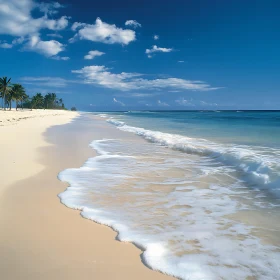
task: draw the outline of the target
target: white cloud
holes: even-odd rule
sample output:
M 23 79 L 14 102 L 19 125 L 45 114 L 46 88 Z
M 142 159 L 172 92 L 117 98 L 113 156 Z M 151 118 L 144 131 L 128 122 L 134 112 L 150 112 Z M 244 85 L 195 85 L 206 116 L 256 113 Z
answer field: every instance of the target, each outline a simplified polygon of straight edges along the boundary
M 46 14 L 53 15 L 53 14 L 57 14 L 58 12 L 57 10 L 64 7 L 64 6 L 57 2 L 53 2 L 49 3 L 41 2 L 43 3 L 39 3 L 35 5 L 40 11 Z
M 0 40 L 0 48 L 2 48 L 9 49 L 13 47 L 13 44 L 10 44 L 6 42 L 2 42 L 2 44 Z
M 119 74 L 114 74 L 107 70 L 110 70 L 104 66 L 87 66 L 79 70 L 75 70 L 71 72 L 75 73 L 80 74 L 85 78 L 85 83 L 91 84 L 95 84 L 108 88 L 123 90 L 127 90 L 131 89 L 131 82 L 129 82 L 130 79 L 134 77 L 141 76 L 141 74 L 135 73 L 127 73 L 123 72 Z
M 182 60 L 178 61 L 178 63 L 185 63 L 183 62 L 185 61 Z
M 179 105 L 184 106 L 194 106 L 193 102 L 192 104 L 192 99 L 188 100 L 184 98 L 180 98 L 174 101 Z
M 130 93 L 129 97 L 133 97 L 131 98 L 137 97 L 135 98 L 139 97 L 143 97 L 148 98 L 158 95 L 160 95 L 160 94 L 159 92 L 155 92 L 151 93 Z
M 218 106 L 218 104 L 217 103 L 213 103 L 202 101 L 192 99 L 192 98 L 188 100 L 182 97 L 174 101 L 179 105 L 181 106 L 196 107 L 200 107 L 205 106 L 209 107 Z
M 18 37 L 16 38 L 12 41 L 13 46 L 14 45 L 22 44 L 25 40 L 25 38 L 23 37 Z
M 216 103 L 207 102 L 203 101 L 200 101 L 200 105 L 205 106 L 218 106 L 218 104 Z
M 48 18 L 47 14 L 41 17 L 35 18 L 30 13 L 39 6 L 32 0 L 11 0 L 7 1 L 3 0 L 0 0 L 0 34 L 4 34 L 14 36 L 26 36 L 39 33 L 40 29 L 60 30 L 65 28 L 68 24 L 68 17 L 64 16 L 56 20 Z
M 78 31 L 73 38 L 68 41 L 73 42 L 78 39 L 83 40 L 88 40 L 96 42 L 100 42 L 108 44 L 122 44 L 126 45 L 135 40 L 136 40 L 135 31 L 128 29 L 124 29 L 116 27 L 113 23 L 112 25 L 104 22 L 99 18 L 97 18 L 95 24 L 88 24 L 75 22 L 72 26 L 72 31 Z
M 13 43 L 7 43 L 6 41 L 2 41 L 2 43 L 0 40 L 0 46 L 1 48 L 5 48 L 8 49 L 12 48 L 16 45 L 21 44 L 23 43 L 24 39 L 23 37 L 19 37 L 15 39 L 11 42 Z
M 174 50 L 171 48 L 164 48 L 158 47 L 155 45 L 151 47 L 153 48 L 151 49 L 146 49 L 146 54 L 148 54 L 158 52 L 164 52 L 166 53 L 171 52 Z
M 21 80 L 23 84 L 39 86 L 45 87 L 62 88 L 67 86 L 71 81 L 58 77 L 22 77 Z
M 168 103 L 164 102 L 163 102 L 160 100 L 158 100 L 157 103 L 159 106 L 167 107 L 170 105 Z
M 85 27 L 87 24 L 86 23 L 74 22 L 71 28 L 72 31 L 76 31 L 78 29 L 82 27 Z
M 91 60 L 98 56 L 101 56 L 105 54 L 104 52 L 101 52 L 97 50 L 92 50 L 91 52 L 90 50 L 88 54 L 84 56 L 84 59 L 89 60 Z
M 65 61 L 70 60 L 70 57 L 67 57 L 55 56 L 50 57 L 55 60 L 60 60 Z
M 65 29 L 68 25 L 68 21 L 69 17 L 65 16 L 61 17 L 60 19 L 56 20 L 47 20 L 44 25 L 45 25 L 45 28 L 52 30 L 61 30 Z
M 48 3 L 38 3 L 33 0 L 8 0 L 10 1 L 0 0 L 0 34 L 8 35 L 16 37 L 12 42 L 10 47 L 17 44 L 21 44 L 25 41 L 27 42 L 24 46 L 23 50 L 35 51 L 43 54 L 49 57 L 55 55 L 64 49 L 62 44 L 56 41 L 40 41 L 40 32 L 42 29 L 57 30 L 61 30 L 67 28 L 69 17 L 63 16 L 57 19 L 49 18 L 49 15 L 53 15 L 57 13 L 57 9 L 63 7 L 62 5 L 56 2 Z M 45 14 L 43 16 L 35 18 L 31 13 L 35 10 Z
M 158 47 L 155 45 L 153 45 L 151 49 L 146 49 L 145 53 L 147 54 L 150 59 L 152 56 L 151 54 L 159 52 L 168 53 L 173 51 L 173 49 L 171 48 L 164 48 Z
M 124 103 L 120 101 L 115 98 L 113 98 L 113 102 L 121 105 L 121 106 L 125 106 L 125 104 Z
M 42 41 L 39 36 L 34 35 L 33 37 L 32 35 L 29 41 L 25 46 L 25 49 L 31 51 L 37 52 L 46 56 L 47 57 L 51 57 L 56 55 L 62 51 L 64 50 L 64 45 L 59 42 L 54 40 L 46 41 Z
M 177 78 L 167 78 L 147 79 L 143 78 L 144 74 L 134 73 L 129 73 L 123 72 L 118 74 L 110 72 L 110 70 L 104 66 L 99 66 L 95 65 L 93 66 L 87 66 L 79 70 L 74 70 L 71 72 L 78 74 L 84 78 L 84 83 L 102 86 L 102 87 L 124 91 L 135 90 L 143 90 L 141 89 L 150 90 L 181 90 L 204 91 L 214 90 L 219 89 L 212 87 L 208 84 L 204 82 L 200 81 L 196 81 L 188 80 Z
M 153 39 L 154 37 L 154 40 L 159 40 L 159 35 L 154 35 Z
M 141 24 L 139 23 L 135 20 L 127 20 L 125 23 L 126 26 L 132 26 L 134 28 L 141 27 Z

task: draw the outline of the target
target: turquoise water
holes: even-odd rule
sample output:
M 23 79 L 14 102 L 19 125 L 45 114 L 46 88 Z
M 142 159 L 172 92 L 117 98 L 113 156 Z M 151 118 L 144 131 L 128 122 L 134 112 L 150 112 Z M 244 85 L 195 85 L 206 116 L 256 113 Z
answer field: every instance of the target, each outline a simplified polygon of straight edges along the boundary
M 204 138 L 210 140 L 240 144 L 257 145 L 262 145 L 272 147 L 280 148 L 280 111 L 182 111 L 160 112 L 150 112 L 123 112 L 110 114 L 132 126 L 141 127 L 152 130 L 158 130 L 163 132 L 180 134 L 190 137 Z
M 118 238 L 123 241 L 133 242 L 143 249 L 143 262 L 152 268 L 182 279 L 201 280 L 231 279 L 236 280 L 244 279 L 248 280 L 257 279 L 271 280 L 280 279 L 280 118 L 280 112 L 219 112 L 189 112 L 126 112 L 93 114 L 95 120 L 99 125 L 119 130 L 118 137 L 96 140 L 91 143 L 91 147 L 97 152 L 98 156 L 91 158 L 80 168 L 66 170 L 60 173 L 60 179 L 69 183 L 70 187 L 60 195 L 61 201 L 69 207 L 80 210 L 83 217 L 108 225 L 118 232 Z

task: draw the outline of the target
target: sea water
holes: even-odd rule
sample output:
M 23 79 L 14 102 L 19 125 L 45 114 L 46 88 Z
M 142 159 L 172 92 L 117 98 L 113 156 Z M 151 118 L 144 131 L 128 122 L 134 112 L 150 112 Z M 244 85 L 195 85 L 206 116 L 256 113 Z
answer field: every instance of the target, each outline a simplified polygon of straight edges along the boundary
M 144 263 L 151 268 L 184 279 L 249 279 L 280 279 L 280 112 L 251 111 L 213 112 L 185 111 L 183 112 L 127 112 L 95 114 L 97 118 L 121 131 L 137 135 L 135 138 L 123 137 L 95 140 L 89 145 L 97 152 L 97 156 L 89 159 L 81 168 L 65 170 L 58 175 L 60 179 L 69 183 L 67 190 L 59 195 L 62 202 L 69 207 L 81 210 L 82 216 L 111 227 L 118 232 L 118 238 L 122 241 L 132 242 L 142 249 Z M 136 141 L 137 137 L 143 141 Z

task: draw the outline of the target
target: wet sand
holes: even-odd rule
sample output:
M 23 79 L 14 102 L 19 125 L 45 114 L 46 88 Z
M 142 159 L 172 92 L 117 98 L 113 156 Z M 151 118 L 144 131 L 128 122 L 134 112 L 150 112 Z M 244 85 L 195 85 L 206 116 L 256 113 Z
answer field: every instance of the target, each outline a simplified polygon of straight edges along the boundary
M 0 195 L 0 278 L 7 280 L 14 279 L 32 280 L 43 279 L 171 279 L 173 278 L 147 268 L 141 261 L 141 251 L 132 244 L 117 241 L 115 232 L 107 227 L 82 218 L 77 211 L 68 208 L 61 204 L 56 194 L 64 191 L 68 185 L 57 180 L 57 174 L 64 169 L 72 167 L 80 167 L 88 157 L 94 156 L 94 151 L 87 146 L 92 140 L 112 136 L 112 133 L 118 134 L 117 130 L 109 126 L 101 126 L 100 123 L 83 116 L 67 124 L 52 127 L 45 131 L 51 125 L 70 121 L 73 116 L 58 122 L 55 118 L 44 125 L 34 118 L 29 120 L 23 120 L 15 126 L 9 126 L 8 131 L 5 127 L 0 127 L 1 139 L 5 133 L 6 145 L 12 137 L 13 144 L 5 149 L 11 152 L 4 153 L 5 147 L 1 146 L 0 151 L 4 156 L 0 156 L 1 166 L 9 161 L 1 175 L 2 184 Z M 24 130 L 19 130 L 22 125 Z M 19 145 L 14 149 L 13 145 Z

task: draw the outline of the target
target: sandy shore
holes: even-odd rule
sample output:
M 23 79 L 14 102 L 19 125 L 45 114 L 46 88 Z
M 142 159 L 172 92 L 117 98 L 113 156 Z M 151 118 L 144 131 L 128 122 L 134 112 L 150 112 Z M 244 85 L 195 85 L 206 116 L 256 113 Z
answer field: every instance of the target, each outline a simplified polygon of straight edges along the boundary
M 93 156 L 93 151 L 87 146 L 93 138 L 97 138 L 101 135 L 110 134 L 108 130 L 100 128 L 87 118 L 83 117 L 76 118 L 78 113 L 59 111 L 36 111 L 21 112 L 0 112 L 0 133 L 1 137 L 0 154 L 1 173 L 0 204 L 0 279 L 11 280 L 21 279 L 25 280 L 52 279 L 173 279 L 158 272 L 150 270 L 141 263 L 141 251 L 131 244 L 122 243 L 115 240 L 116 233 L 109 228 L 80 217 L 79 212 L 69 209 L 60 203 L 57 194 L 63 191 L 67 185 L 57 180 L 57 175 L 60 171 L 70 167 L 80 167 L 89 156 Z

